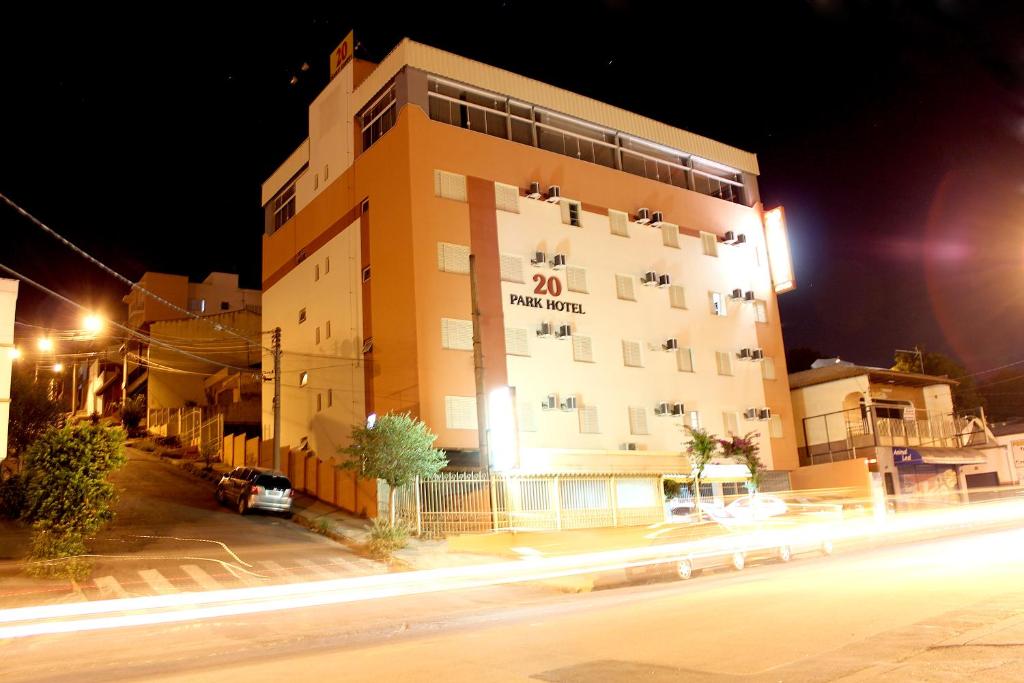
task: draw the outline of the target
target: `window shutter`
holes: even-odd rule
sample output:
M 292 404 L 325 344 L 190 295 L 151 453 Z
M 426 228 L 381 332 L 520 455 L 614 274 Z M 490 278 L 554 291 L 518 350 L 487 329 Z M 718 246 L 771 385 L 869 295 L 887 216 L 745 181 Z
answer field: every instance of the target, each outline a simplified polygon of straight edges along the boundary
M 609 210 L 608 214 L 611 234 L 629 238 L 628 217 L 628 213 L 616 210 Z
M 773 414 L 769 421 L 770 438 L 783 438 L 783 423 L 780 415 Z
M 676 353 L 677 355 L 677 367 L 680 372 L 693 372 L 693 368 L 692 349 L 688 348 L 679 348 Z
M 617 297 L 622 300 L 636 301 L 635 288 L 633 275 L 628 275 L 616 274 L 616 287 Z
M 472 338 L 473 330 L 472 321 L 446 318 L 441 318 L 442 347 L 447 349 L 462 350 L 473 350 L 473 342 Z
M 465 274 L 469 274 L 469 260 L 470 250 L 468 246 L 454 244 L 442 242 L 438 242 L 438 266 L 439 270 L 450 273 Z
M 700 235 L 702 242 L 703 253 L 706 255 L 716 257 L 718 256 L 718 250 L 717 237 L 715 234 L 701 231 Z
M 501 280 L 509 282 L 520 283 L 524 282 L 523 270 L 524 266 L 524 261 L 522 257 L 514 255 L 505 254 L 501 254 L 500 259 L 500 266 Z
M 575 361 L 580 362 L 593 362 L 593 353 L 591 337 L 575 334 L 572 336 L 573 346 L 573 356 Z
M 581 406 L 579 410 L 580 433 L 591 434 L 596 434 L 600 433 L 597 406 Z
M 674 308 L 681 309 L 687 309 L 686 303 L 685 288 L 680 285 L 670 285 L 669 290 L 670 305 Z
M 774 360 L 771 358 L 766 357 L 761 362 L 763 378 L 767 380 L 776 380 L 776 374 Z
M 446 427 L 450 429 L 461 429 L 474 430 L 478 429 L 476 399 L 472 397 L 454 396 L 445 396 Z
M 506 352 L 508 355 L 525 356 L 530 356 L 528 342 L 529 337 L 528 330 L 524 328 L 515 328 L 505 327 L 505 338 Z
M 622 344 L 624 364 L 628 367 L 643 367 L 641 351 L 641 344 L 637 341 L 622 340 Z
M 629 411 L 630 433 L 634 435 L 646 435 L 649 433 L 647 424 L 646 409 L 637 407 L 629 407 Z
M 718 370 L 718 375 L 730 376 L 733 374 L 732 369 L 732 354 L 729 352 L 724 352 L 718 351 L 716 354 Z
M 434 183 L 435 195 L 442 198 L 451 199 L 464 202 L 467 201 L 467 185 L 466 176 L 439 170 L 434 170 Z
M 587 274 L 586 269 L 576 266 L 567 266 L 566 272 L 567 287 L 569 291 L 584 293 L 588 293 L 587 282 Z
M 738 418 L 736 412 L 723 412 L 723 422 L 725 434 L 739 435 Z
M 660 228 L 662 233 L 662 237 L 664 246 L 678 249 L 680 248 L 679 239 L 679 229 L 678 225 L 667 223 L 662 223 Z
M 519 188 L 515 186 L 495 182 L 495 191 L 496 209 L 515 213 L 519 213 Z

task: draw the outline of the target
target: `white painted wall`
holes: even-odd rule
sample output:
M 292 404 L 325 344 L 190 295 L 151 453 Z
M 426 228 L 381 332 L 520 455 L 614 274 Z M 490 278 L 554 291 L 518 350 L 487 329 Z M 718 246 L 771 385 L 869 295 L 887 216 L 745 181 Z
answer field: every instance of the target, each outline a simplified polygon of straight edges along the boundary
M 12 360 L 10 352 L 13 347 L 13 338 L 15 315 L 19 282 L 15 280 L 0 278 L 0 461 L 7 457 L 7 450 Z
M 365 406 L 362 358 L 362 309 L 360 271 L 360 224 L 357 220 L 299 264 L 263 295 L 263 327 L 267 329 L 282 328 L 282 444 L 296 448 L 307 437 L 311 450 L 330 456 L 340 447 L 348 444 L 351 426 L 365 421 Z M 273 438 L 273 382 L 263 384 L 262 405 L 263 438 Z M 266 353 L 262 361 L 265 374 L 273 372 L 273 359 Z M 307 387 L 300 387 L 300 373 L 308 371 L 309 381 Z M 327 406 L 327 389 L 332 390 L 333 406 Z M 299 324 L 299 311 L 305 307 L 306 321 Z M 331 322 L 331 338 L 326 337 L 326 322 Z M 321 396 L 321 411 L 317 411 L 317 395 Z M 316 330 L 320 327 L 320 343 L 316 344 Z M 314 279 L 317 265 L 320 271 L 320 280 Z M 329 257 L 330 271 L 325 267 Z
M 805 419 L 835 413 L 844 409 L 844 399 L 851 394 L 866 396 L 869 390 L 868 374 L 791 390 L 791 395 L 798 446 L 805 446 Z M 837 414 L 821 420 L 813 419 L 806 422 L 807 439 L 813 445 L 840 440 L 846 437 L 847 415 Z

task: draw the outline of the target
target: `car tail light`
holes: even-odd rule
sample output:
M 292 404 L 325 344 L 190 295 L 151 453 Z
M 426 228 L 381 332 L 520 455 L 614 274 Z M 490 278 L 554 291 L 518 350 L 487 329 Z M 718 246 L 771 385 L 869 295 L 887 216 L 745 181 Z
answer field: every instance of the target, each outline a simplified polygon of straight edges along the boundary
M 253 495 L 258 495 L 260 492 L 260 487 L 258 486 L 253 485 L 250 489 L 250 494 Z
M 295 493 L 293 489 L 289 489 L 288 492 L 288 496 L 293 498 Z

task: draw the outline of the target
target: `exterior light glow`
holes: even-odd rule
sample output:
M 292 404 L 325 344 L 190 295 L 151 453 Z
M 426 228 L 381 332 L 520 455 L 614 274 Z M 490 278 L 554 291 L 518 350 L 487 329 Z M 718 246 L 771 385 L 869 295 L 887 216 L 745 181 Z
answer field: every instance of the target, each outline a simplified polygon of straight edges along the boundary
M 56 362 L 53 367 L 53 371 L 56 373 L 61 373 L 64 369 L 64 365 L 60 362 Z
M 39 350 L 43 352 L 49 352 L 53 350 L 53 340 L 47 337 L 43 337 L 38 340 L 37 345 Z
M 765 237 L 773 285 L 776 293 L 782 293 L 790 291 L 796 288 L 786 224 L 785 215 L 783 207 L 777 207 L 764 214 Z
M 501 386 L 491 391 L 488 397 L 488 443 L 492 469 L 499 471 L 514 469 L 518 463 L 518 446 L 515 410 L 514 409 L 514 389 L 507 386 Z
M 83 323 L 85 331 L 91 334 L 97 334 L 103 329 L 103 321 L 97 314 L 90 314 L 85 316 Z
M 12 347 L 8 349 L 8 354 L 11 360 L 15 360 L 21 357 L 21 351 L 16 347 Z

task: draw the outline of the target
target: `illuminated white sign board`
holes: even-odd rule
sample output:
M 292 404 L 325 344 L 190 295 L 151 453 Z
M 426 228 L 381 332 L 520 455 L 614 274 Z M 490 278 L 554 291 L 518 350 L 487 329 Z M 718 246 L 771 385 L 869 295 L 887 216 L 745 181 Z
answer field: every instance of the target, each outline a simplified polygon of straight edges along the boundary
M 765 212 L 764 217 L 765 236 L 773 285 L 776 293 L 783 293 L 795 289 L 796 285 L 794 276 L 784 210 L 781 206 Z

